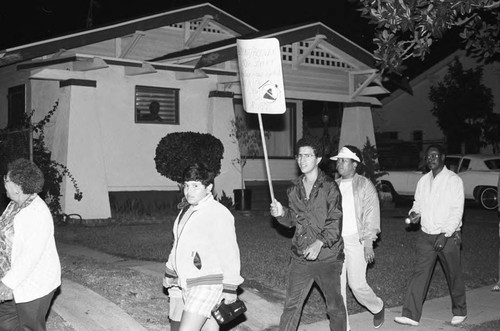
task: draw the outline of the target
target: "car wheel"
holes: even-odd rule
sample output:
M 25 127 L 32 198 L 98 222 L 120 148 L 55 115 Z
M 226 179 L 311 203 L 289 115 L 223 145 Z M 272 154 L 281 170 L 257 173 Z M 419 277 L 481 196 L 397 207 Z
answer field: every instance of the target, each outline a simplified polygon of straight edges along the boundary
M 481 205 L 484 209 L 491 210 L 496 209 L 498 205 L 497 196 L 497 190 L 492 187 L 488 187 L 481 190 L 480 197 L 480 201 Z

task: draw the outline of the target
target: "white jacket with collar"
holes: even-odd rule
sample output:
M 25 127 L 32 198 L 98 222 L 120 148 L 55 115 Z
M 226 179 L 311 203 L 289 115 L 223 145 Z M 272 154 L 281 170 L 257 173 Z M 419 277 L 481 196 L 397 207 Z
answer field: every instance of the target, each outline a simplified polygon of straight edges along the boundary
M 356 173 L 353 178 L 352 182 L 354 199 L 354 203 L 358 233 L 360 242 L 362 242 L 365 247 L 372 247 L 374 242 L 381 231 L 380 228 L 380 205 L 377 191 L 370 179 Z M 336 181 L 340 185 L 341 177 Z
M 12 289 L 16 303 L 28 302 L 42 297 L 48 294 L 55 289 L 61 284 L 61 268 L 54 237 L 54 228 L 52 216 L 49 209 L 43 200 L 37 196 L 30 205 L 22 209 L 14 218 L 14 236 L 11 257 L 11 268 L 1 280 L 7 286 Z
M 171 278 L 178 277 L 179 285 L 183 288 L 199 285 L 223 284 L 224 292 L 236 293 L 237 287 L 244 281 L 240 274 L 240 256 L 236 236 L 233 216 L 229 210 L 209 195 L 193 208 L 193 212 L 181 230 L 179 224 L 181 212 L 178 216 L 173 226 L 174 240 L 173 246 L 166 264 L 166 276 Z

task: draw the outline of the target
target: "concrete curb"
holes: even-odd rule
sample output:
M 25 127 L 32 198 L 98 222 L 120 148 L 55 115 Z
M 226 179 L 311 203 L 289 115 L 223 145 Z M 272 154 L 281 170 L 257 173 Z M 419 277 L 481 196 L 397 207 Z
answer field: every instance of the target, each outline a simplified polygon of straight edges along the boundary
M 67 322 L 77 331 L 129 331 L 145 331 L 147 330 L 129 315 L 116 305 L 93 291 L 83 286 L 69 280 L 63 279 L 61 287 L 61 291 L 54 301 L 52 309 Z
M 380 329 L 386 331 L 397 331 L 408 330 L 417 331 L 440 330 L 448 331 L 457 330 L 459 326 L 453 326 L 450 322 L 452 317 L 450 296 L 447 296 L 426 301 L 423 308 L 423 314 L 418 327 L 397 324 L 393 319 L 397 316 L 401 316 L 402 307 L 386 308 L 385 317 L 385 321 Z M 477 325 L 486 322 L 500 319 L 500 292 L 491 292 L 491 286 L 484 287 L 467 291 L 467 296 L 468 316 L 465 322 L 460 326 Z M 352 331 L 373 329 L 372 323 L 373 315 L 368 312 L 364 312 L 349 316 L 350 326 Z M 330 331 L 327 320 L 299 327 L 298 331 Z

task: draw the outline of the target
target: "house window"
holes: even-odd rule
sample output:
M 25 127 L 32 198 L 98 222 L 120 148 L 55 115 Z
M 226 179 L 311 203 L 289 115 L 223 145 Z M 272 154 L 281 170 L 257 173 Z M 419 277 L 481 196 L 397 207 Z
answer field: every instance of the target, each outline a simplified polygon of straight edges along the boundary
M 18 128 L 22 126 L 24 121 L 25 111 L 26 108 L 25 103 L 25 85 L 19 85 L 8 89 L 8 123 L 7 128 Z
M 179 124 L 179 89 L 144 86 L 136 86 L 135 93 L 135 123 L 162 124 Z
M 266 137 L 266 143 L 267 153 L 269 158 L 292 158 L 294 154 L 294 147 L 296 136 L 296 103 L 286 103 L 286 110 L 284 114 L 262 114 L 263 129 L 269 133 Z M 259 126 L 258 115 L 253 113 L 248 113 L 243 109 L 242 99 L 234 99 L 234 107 L 235 117 L 242 117 L 244 124 L 249 130 L 255 130 L 259 132 Z M 260 149 L 256 157 L 264 157 L 262 146 L 260 146 Z

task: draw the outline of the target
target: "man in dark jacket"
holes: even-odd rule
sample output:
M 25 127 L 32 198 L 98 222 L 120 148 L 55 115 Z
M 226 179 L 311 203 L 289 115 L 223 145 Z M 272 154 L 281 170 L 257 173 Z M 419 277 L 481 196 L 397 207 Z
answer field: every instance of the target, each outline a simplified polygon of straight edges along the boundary
M 293 181 L 287 192 L 289 203 L 289 207 L 284 207 L 275 199 L 271 204 L 271 214 L 283 225 L 296 228 L 292 239 L 291 254 L 289 269 L 289 283 L 287 287 L 284 308 L 280 321 L 279 331 L 293 331 L 297 330 L 304 302 L 314 281 L 320 287 L 326 300 L 328 316 L 331 330 L 346 330 L 346 313 L 340 289 L 340 276 L 344 260 L 343 243 L 341 235 L 342 225 L 341 194 L 335 181 L 319 169 L 321 146 L 317 140 L 311 137 L 307 137 L 297 141 L 297 162 L 302 174 L 299 178 Z

